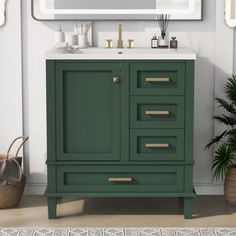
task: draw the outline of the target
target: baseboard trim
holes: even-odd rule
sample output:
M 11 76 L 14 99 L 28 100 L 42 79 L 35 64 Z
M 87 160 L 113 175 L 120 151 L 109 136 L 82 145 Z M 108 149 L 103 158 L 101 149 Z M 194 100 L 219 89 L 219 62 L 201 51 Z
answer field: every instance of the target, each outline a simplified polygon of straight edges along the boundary
M 224 188 L 223 184 L 194 184 L 197 195 L 223 195 L 224 193 Z
M 46 184 L 42 183 L 43 184 L 33 183 L 27 183 L 25 187 L 25 189 L 24 194 L 27 195 L 44 195 L 46 188 Z
M 197 195 L 223 195 L 223 185 L 219 184 L 194 184 Z M 45 192 L 46 188 L 46 184 L 38 184 L 28 183 L 30 184 L 26 184 L 26 186 L 24 194 L 27 195 L 43 195 Z

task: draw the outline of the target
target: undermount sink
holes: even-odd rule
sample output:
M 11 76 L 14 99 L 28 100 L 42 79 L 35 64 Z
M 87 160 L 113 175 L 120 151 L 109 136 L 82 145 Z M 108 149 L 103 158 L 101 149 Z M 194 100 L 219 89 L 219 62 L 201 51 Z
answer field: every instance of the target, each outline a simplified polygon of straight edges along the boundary
M 58 49 L 54 48 L 48 51 L 45 55 L 46 59 L 55 59 L 62 60 L 66 59 L 77 60 L 132 60 L 191 60 L 196 60 L 196 54 L 191 50 L 186 48 L 172 49 L 163 49 L 141 48 L 131 48 L 133 49 L 125 48 L 120 49 L 116 48 L 98 48 L 92 47 L 90 48 L 81 48 L 77 49 L 73 54 L 66 49 Z

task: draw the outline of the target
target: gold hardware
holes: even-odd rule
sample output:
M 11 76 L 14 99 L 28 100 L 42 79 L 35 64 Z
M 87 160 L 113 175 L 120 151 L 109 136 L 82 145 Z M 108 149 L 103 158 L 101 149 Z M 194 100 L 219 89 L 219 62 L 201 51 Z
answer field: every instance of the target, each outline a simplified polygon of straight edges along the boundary
M 148 82 L 169 82 L 170 80 L 170 78 L 166 78 L 162 77 L 164 78 L 145 78 L 145 81 Z
M 151 115 L 155 116 L 162 115 L 168 115 L 171 113 L 168 111 L 145 111 L 145 115 Z
M 149 144 L 145 144 L 145 147 L 148 148 L 168 148 L 170 145 L 166 143 L 167 144 L 163 143 L 159 143 L 153 144 L 155 143 L 151 143 Z
M 123 44 L 122 35 L 122 24 L 118 24 L 118 35 L 117 48 L 124 48 Z
M 133 181 L 132 177 L 127 177 L 123 178 L 123 177 L 118 178 L 114 177 L 109 177 L 108 180 L 110 182 L 132 182 Z
M 106 39 L 107 43 L 106 47 L 108 48 L 112 48 L 113 47 L 113 43 L 112 39 L 107 39 L 107 41 Z
M 120 78 L 118 77 L 113 77 L 113 83 L 118 84 L 120 83 Z
M 134 40 L 132 39 L 128 39 L 128 48 L 134 48 Z

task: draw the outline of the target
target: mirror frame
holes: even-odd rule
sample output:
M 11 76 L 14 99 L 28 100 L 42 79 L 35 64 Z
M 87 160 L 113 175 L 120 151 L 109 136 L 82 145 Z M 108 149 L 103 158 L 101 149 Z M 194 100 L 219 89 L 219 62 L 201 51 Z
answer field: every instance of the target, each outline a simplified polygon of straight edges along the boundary
M 31 0 L 31 14 L 32 18 L 38 21 L 157 21 L 154 19 L 141 19 L 143 18 L 137 19 L 103 19 L 88 19 L 90 18 L 82 19 L 48 19 L 39 19 L 35 16 L 34 11 L 34 1 L 36 0 Z M 201 1 L 201 15 L 199 19 L 171 19 L 171 21 L 203 21 L 204 17 L 204 9 L 203 4 L 204 6 L 204 2 L 203 0 L 199 0 Z
M 1 12 L 0 10 L 0 14 L 2 14 L 1 19 L 2 17 L 2 24 L 1 22 L 0 27 L 3 27 L 6 23 L 6 14 L 7 4 L 7 0 L 3 0 L 2 2 L 3 8 Z
M 236 0 L 225 0 L 225 22 L 227 26 L 231 28 L 235 28 L 236 26 Z

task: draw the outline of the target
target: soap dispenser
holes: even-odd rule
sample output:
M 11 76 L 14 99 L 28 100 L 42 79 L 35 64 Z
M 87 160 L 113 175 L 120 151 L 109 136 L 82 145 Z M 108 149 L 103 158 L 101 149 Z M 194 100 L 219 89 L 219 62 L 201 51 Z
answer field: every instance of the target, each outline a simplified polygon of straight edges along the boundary
M 56 33 L 55 31 L 55 37 L 54 35 L 55 39 L 55 47 L 58 48 L 63 47 L 65 43 L 65 34 L 62 30 L 61 26 L 60 24 Z

